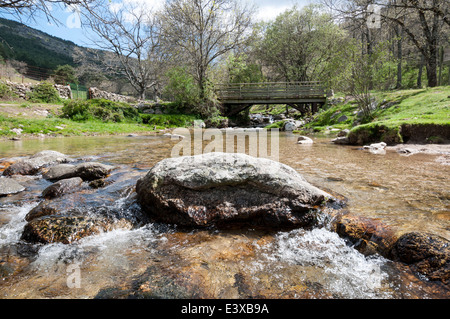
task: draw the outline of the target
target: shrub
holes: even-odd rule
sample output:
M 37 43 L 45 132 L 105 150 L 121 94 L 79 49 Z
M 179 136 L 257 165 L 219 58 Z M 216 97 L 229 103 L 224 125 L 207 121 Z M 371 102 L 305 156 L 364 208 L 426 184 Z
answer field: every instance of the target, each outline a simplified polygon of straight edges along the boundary
M 150 126 L 165 127 L 185 127 L 192 126 L 197 118 L 192 115 L 174 114 L 141 114 L 141 117 L 144 124 L 149 124 Z
M 42 82 L 35 86 L 32 90 L 32 91 L 27 93 L 27 99 L 31 101 L 31 102 L 40 103 L 57 103 L 61 101 L 60 97 L 58 92 L 51 83 L 47 82 Z
M 65 102 L 62 111 L 62 117 L 68 118 L 76 121 L 99 120 L 103 122 L 121 122 L 125 121 L 132 122 L 140 122 L 142 121 L 137 109 L 125 103 L 112 101 L 103 99 L 96 99 L 92 100 L 73 100 Z
M 7 99 L 17 97 L 17 96 L 6 83 L 0 82 L 0 98 L 3 99 Z

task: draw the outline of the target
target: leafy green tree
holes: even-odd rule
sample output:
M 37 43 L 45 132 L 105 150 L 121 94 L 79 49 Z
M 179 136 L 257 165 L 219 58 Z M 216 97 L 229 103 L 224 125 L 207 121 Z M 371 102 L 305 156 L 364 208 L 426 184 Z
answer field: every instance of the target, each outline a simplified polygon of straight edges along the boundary
M 227 58 L 228 82 L 233 83 L 255 83 L 264 81 L 264 77 L 261 70 L 260 66 L 254 63 L 249 62 L 247 54 L 236 55 L 232 54 Z
M 168 79 L 168 82 L 165 88 L 165 94 L 173 97 L 174 101 L 178 106 L 182 108 L 195 106 L 196 104 L 200 102 L 200 93 L 195 81 L 193 77 L 187 71 L 186 67 L 174 67 L 168 71 L 166 75 Z
M 282 13 L 272 22 L 262 24 L 259 28 L 259 39 L 256 44 L 258 56 L 261 61 L 268 69 L 268 76 L 275 81 L 283 80 L 288 82 L 321 80 L 331 86 L 339 82 L 348 70 L 347 62 L 352 50 L 348 50 L 349 42 L 346 32 L 337 25 L 329 14 L 323 13 L 318 5 L 310 5 L 299 10 L 296 6 Z
M 67 65 L 61 65 L 57 67 L 53 74 L 54 79 L 55 83 L 65 85 L 69 83 L 78 83 L 78 78 L 77 80 L 75 69 L 70 65 L 65 64 Z

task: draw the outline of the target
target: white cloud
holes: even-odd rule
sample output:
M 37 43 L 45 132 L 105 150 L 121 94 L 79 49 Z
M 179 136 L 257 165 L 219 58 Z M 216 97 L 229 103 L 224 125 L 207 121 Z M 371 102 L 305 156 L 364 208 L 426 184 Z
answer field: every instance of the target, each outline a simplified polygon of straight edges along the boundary
M 256 20 L 265 21 L 272 20 L 276 18 L 279 14 L 292 7 L 293 6 L 287 5 L 282 5 L 284 6 L 276 5 L 266 5 L 260 7 L 257 13 Z

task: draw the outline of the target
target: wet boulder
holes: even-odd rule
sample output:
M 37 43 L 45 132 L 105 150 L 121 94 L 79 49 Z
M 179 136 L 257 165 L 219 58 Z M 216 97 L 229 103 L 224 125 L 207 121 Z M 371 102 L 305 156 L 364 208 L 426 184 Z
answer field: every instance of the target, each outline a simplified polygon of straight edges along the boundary
M 386 257 L 388 256 L 397 238 L 393 229 L 378 220 L 364 217 L 348 215 L 341 215 L 336 218 L 335 223 L 335 231 L 341 237 L 349 241 L 353 247 L 363 254 L 368 255 L 379 254 Z
M 392 259 L 410 265 L 412 269 L 432 280 L 437 280 L 448 284 L 450 280 L 450 242 L 444 238 L 433 234 L 418 232 L 412 232 L 401 235 L 393 247 L 391 253 Z
M 43 176 L 46 180 L 56 181 L 75 177 L 79 177 L 86 181 L 91 181 L 107 177 L 114 168 L 113 166 L 107 165 L 101 163 L 93 162 L 87 162 L 75 165 L 69 164 L 62 164 L 51 167 Z
M 18 175 L 34 175 L 38 173 L 41 168 L 46 166 L 70 161 L 71 159 L 67 156 L 59 152 L 50 150 L 46 150 L 35 154 L 31 157 L 25 158 L 15 162 L 4 170 L 3 175 L 7 176 Z
M 10 178 L 8 178 L 0 177 L 0 196 L 4 196 L 21 192 L 25 190 L 25 187 L 14 180 Z
M 21 239 L 33 243 L 53 243 L 57 242 L 67 244 L 77 241 L 84 237 L 98 234 L 116 229 L 131 229 L 133 226 L 131 222 L 125 219 L 112 219 L 105 217 L 98 216 L 94 217 L 90 216 L 53 216 L 49 217 L 44 217 L 35 219 L 25 225 Z
M 289 227 L 307 227 L 315 224 L 319 213 L 339 203 L 332 195 L 310 184 L 294 169 L 278 162 L 263 158 L 257 158 L 242 154 L 220 153 L 209 153 L 204 155 L 169 158 L 156 164 L 143 178 L 139 179 L 136 185 L 137 199 L 144 212 L 158 221 L 192 227 L 206 227 L 210 226 L 223 227 L 246 224 L 272 228 Z
M 43 190 L 42 195 L 45 198 L 53 198 L 61 196 L 68 193 L 76 191 L 81 185 L 84 181 L 79 177 L 74 177 L 72 178 L 60 180 L 47 187 L 47 188 Z

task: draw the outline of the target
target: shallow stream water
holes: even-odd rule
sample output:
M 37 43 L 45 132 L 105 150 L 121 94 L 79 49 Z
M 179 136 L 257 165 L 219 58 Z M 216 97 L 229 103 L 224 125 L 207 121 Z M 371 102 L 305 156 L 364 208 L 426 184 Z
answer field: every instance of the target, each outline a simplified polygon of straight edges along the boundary
M 0 298 L 89 298 L 98 297 L 113 298 L 130 297 L 195 298 L 357 298 L 449 298 L 448 289 L 437 283 L 428 282 L 404 266 L 377 256 L 366 257 L 354 249 L 335 233 L 323 227 L 310 230 L 268 231 L 245 229 L 229 231 L 207 230 L 179 230 L 176 226 L 150 223 L 133 230 L 118 230 L 85 238 L 72 244 L 25 245 L 19 240 L 25 223 L 25 216 L 40 200 L 39 195 L 46 182 L 33 179 L 31 188 L 21 194 L 0 198 Z M 330 138 L 314 138 L 313 145 L 298 145 L 295 134 L 281 133 L 279 139 L 279 161 L 296 169 L 312 184 L 345 196 L 348 200 L 348 208 L 352 214 L 378 219 L 395 228 L 398 234 L 413 231 L 424 231 L 450 239 L 450 190 L 448 181 L 450 166 L 436 161 L 437 155 L 415 154 L 407 157 L 390 150 L 384 155 L 375 155 L 355 147 L 333 145 Z M 76 158 L 84 158 L 117 166 L 116 174 L 126 176 L 115 187 L 98 191 L 100 197 L 107 192 L 116 194 L 114 200 L 104 204 L 124 211 L 136 209 L 132 193 L 119 191 L 131 186 L 157 162 L 170 156 L 176 141 L 164 136 L 152 136 L 78 137 L 0 142 L 0 158 L 28 156 L 43 150 L 55 150 Z

